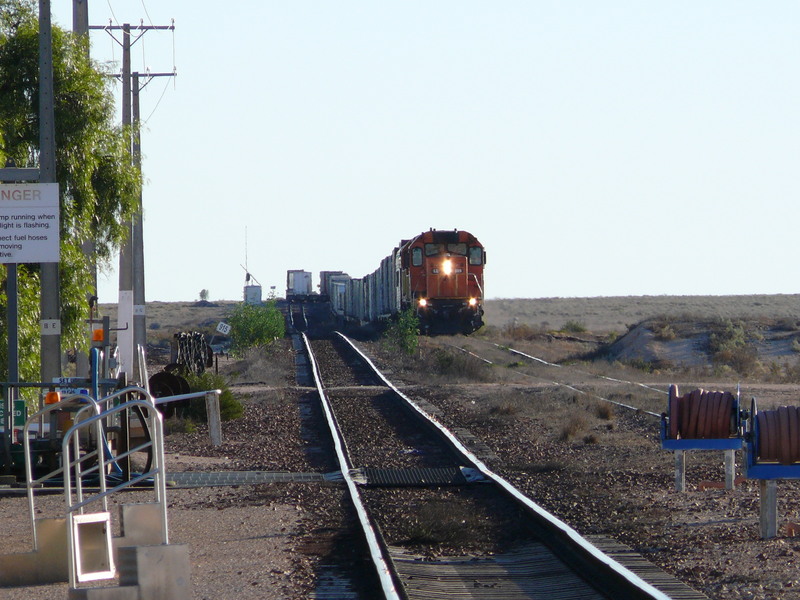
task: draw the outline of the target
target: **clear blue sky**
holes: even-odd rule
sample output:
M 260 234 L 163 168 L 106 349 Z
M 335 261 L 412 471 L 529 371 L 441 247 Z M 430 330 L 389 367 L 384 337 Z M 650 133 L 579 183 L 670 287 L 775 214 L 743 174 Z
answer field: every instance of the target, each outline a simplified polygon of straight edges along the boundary
M 487 298 L 685 294 L 798 293 L 800 201 L 800 3 L 793 1 L 754 2 L 711 0 L 671 1 L 348 1 L 328 2 L 251 0 L 223 3 L 200 0 L 89 0 L 91 23 L 167 24 L 175 18 L 176 33 L 148 32 L 133 48 L 133 70 L 178 71 L 176 80 L 154 79 L 141 95 L 144 130 L 146 294 L 149 301 L 195 300 L 205 287 L 213 299 L 241 299 L 245 264 L 267 291 L 273 284 L 282 293 L 286 269 L 342 270 L 357 278 L 373 270 L 398 242 L 430 228 L 471 230 L 488 248 Z M 92 57 L 101 61 L 122 57 L 105 32 L 92 32 Z M 54 21 L 71 29 L 71 2 L 53 0 Z M 116 274 L 101 283 L 101 302 L 116 301 Z

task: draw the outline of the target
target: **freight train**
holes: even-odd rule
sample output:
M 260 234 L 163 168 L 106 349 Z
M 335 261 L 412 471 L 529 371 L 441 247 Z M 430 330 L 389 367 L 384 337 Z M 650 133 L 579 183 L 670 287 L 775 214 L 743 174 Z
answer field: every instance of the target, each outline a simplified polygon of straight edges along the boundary
M 385 257 L 376 270 L 360 279 L 353 278 L 340 271 L 324 271 L 320 273 L 320 295 L 329 297 L 333 313 L 343 321 L 362 325 L 388 319 L 409 308 L 414 309 L 424 333 L 458 331 L 470 334 L 483 325 L 484 271 L 487 256 L 484 247 L 474 235 L 462 230 L 440 230 L 432 229 L 407 240 L 402 240 L 389 256 Z

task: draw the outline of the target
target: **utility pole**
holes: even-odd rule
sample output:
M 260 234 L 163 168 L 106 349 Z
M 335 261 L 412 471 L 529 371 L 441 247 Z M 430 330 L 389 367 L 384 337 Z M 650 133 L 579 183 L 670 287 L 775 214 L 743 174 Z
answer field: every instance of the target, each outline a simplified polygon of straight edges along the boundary
M 118 342 L 121 370 L 127 374 L 130 382 L 134 381 L 134 370 L 135 350 L 137 342 L 134 336 L 133 323 L 135 311 L 133 300 L 133 237 L 132 224 L 129 220 L 124 225 L 127 231 L 126 240 L 120 250 L 119 261 L 118 282 Z M 122 126 L 131 132 L 131 61 L 130 50 L 131 46 L 130 25 L 126 23 L 122 27 L 122 48 L 123 48 L 121 77 L 122 81 Z M 132 153 L 132 140 L 128 140 L 128 150 Z
M 89 30 L 88 7 L 88 0 L 73 0 L 73 32 L 79 35 L 85 35 L 88 37 Z
M 87 60 L 90 56 L 89 31 L 88 6 L 88 0 L 73 0 L 73 33 L 82 38 L 86 45 Z M 87 304 L 90 304 L 90 298 L 98 296 L 97 279 L 97 268 L 95 260 L 95 247 L 94 240 L 90 239 L 83 242 L 81 246 L 82 252 L 90 267 L 91 275 L 91 290 L 87 297 Z M 89 376 L 89 355 L 79 350 L 76 354 L 76 376 L 81 377 Z
M 132 381 L 136 373 L 136 348 L 146 346 L 145 280 L 144 270 L 143 226 L 140 195 L 140 209 L 131 222 L 124 225 L 130 229 L 128 239 L 120 250 L 119 265 L 119 296 L 117 338 L 120 354 L 121 368 Z M 123 88 L 122 107 L 122 124 L 131 130 L 130 150 L 133 164 L 141 170 L 140 130 L 138 99 L 140 91 L 147 85 L 140 85 L 140 74 L 131 74 L 131 46 L 150 30 L 174 30 L 174 24 L 167 26 L 146 26 L 142 24 L 134 28 L 138 35 L 132 39 L 132 26 L 126 23 L 120 26 L 89 26 L 89 29 L 103 29 L 113 36 L 114 31 L 122 31 L 122 41 L 116 40 L 123 48 L 121 79 Z M 173 73 L 147 73 L 148 82 L 155 77 L 177 75 Z M 144 374 L 138 373 L 142 380 Z
M 39 107 L 40 183 L 56 183 L 54 106 L 51 15 L 50 0 L 39 0 L 39 89 L 40 103 Z M 41 263 L 41 295 L 40 300 L 41 322 L 41 382 L 49 382 L 61 376 L 60 294 L 59 263 Z
M 134 217 L 132 228 L 132 242 L 133 250 L 131 279 L 132 283 L 134 312 L 133 313 L 133 330 L 134 348 L 146 345 L 145 279 L 144 258 L 143 219 L 142 210 L 143 194 L 140 188 L 140 209 Z M 139 72 L 134 72 L 132 79 L 132 150 L 134 165 L 141 173 L 141 131 L 139 98 L 140 88 Z

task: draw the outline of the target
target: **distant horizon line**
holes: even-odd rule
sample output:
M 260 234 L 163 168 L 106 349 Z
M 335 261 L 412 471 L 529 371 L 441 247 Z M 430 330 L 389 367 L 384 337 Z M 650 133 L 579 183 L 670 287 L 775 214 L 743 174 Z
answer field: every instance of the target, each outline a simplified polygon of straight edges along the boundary
M 622 298 L 712 298 L 737 297 L 763 297 L 786 296 L 800 296 L 800 292 L 793 293 L 788 292 L 780 293 L 740 293 L 718 294 L 645 294 L 574 296 L 535 296 L 527 297 L 517 296 L 495 297 L 485 299 L 484 302 L 503 301 L 544 300 L 575 299 L 599 299 Z M 204 300 L 199 299 L 187 300 L 160 300 L 156 299 L 144 301 L 148 303 L 190 303 L 207 302 L 211 303 L 218 302 L 243 302 L 243 298 L 234 299 L 230 298 L 222 298 L 213 300 Z M 100 302 L 99 305 L 110 305 L 117 304 L 117 302 Z M 284 299 L 282 296 L 274 299 Z

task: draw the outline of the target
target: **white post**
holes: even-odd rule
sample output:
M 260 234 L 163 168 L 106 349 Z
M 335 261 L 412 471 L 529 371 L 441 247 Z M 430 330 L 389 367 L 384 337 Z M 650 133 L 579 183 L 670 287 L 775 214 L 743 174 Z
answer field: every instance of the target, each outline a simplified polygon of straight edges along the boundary
M 219 390 L 207 391 L 205 395 L 207 417 L 212 446 L 217 446 L 221 445 L 221 419 L 220 415 Z
M 776 480 L 762 480 L 760 482 L 760 530 L 762 539 L 767 539 L 776 537 L 777 533 L 777 484 Z
M 725 489 L 730 490 L 734 489 L 735 483 L 735 450 L 730 449 L 725 451 L 724 463 L 725 471 Z

